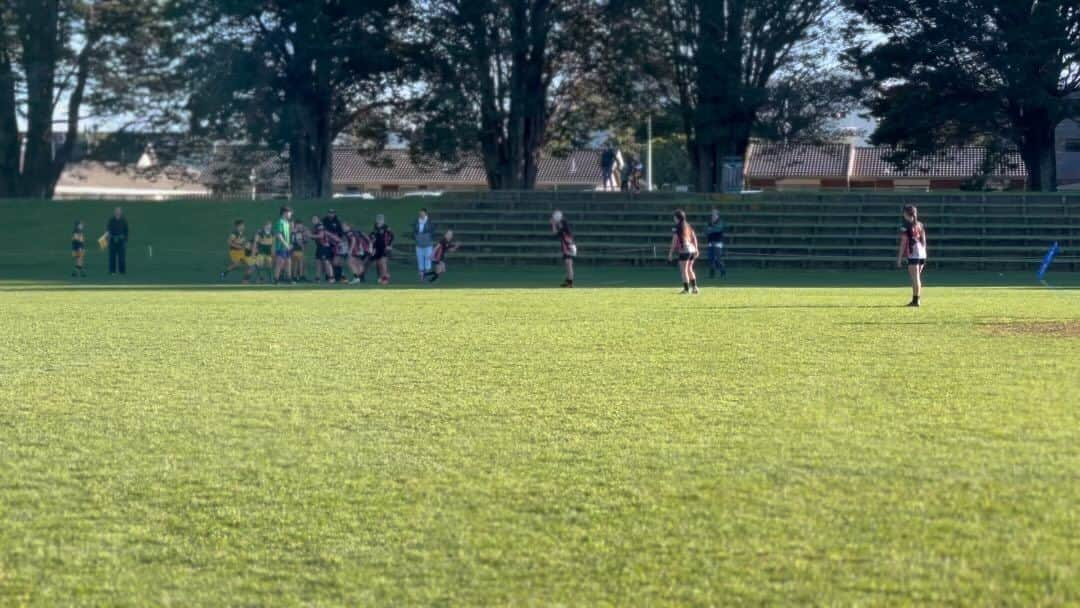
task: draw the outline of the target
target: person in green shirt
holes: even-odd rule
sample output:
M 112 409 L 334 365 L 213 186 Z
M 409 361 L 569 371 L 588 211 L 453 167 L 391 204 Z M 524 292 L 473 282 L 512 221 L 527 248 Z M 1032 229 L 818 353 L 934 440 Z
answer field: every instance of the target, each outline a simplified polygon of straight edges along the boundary
M 286 205 L 280 208 L 279 217 L 273 228 L 274 272 L 273 276 L 275 283 L 280 282 L 283 274 L 291 281 L 291 254 L 292 250 L 291 225 L 292 209 Z

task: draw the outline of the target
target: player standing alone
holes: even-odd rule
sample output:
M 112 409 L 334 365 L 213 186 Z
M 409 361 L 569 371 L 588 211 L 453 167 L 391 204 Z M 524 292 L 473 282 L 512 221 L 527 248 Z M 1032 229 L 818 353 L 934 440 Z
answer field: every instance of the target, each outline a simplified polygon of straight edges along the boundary
M 678 255 L 680 274 L 683 284 L 682 294 L 699 294 L 694 266 L 699 254 L 697 235 L 687 220 L 685 212 L 680 209 L 674 212 L 675 227 L 668 258 L 669 262 L 673 261 L 676 254 Z
M 72 255 L 74 263 L 74 269 L 72 273 L 72 277 L 86 277 L 84 266 L 85 260 L 85 239 L 84 226 L 83 222 L 77 220 L 74 225 L 71 241 Z
M 897 258 L 897 268 L 902 267 L 905 255 L 908 262 L 908 273 L 911 280 L 913 296 L 912 301 L 907 305 L 912 308 L 921 306 L 922 284 L 922 276 L 927 259 L 927 241 L 925 227 L 919 220 L 917 208 L 912 205 L 906 205 L 903 211 L 904 222 L 900 232 L 900 245 Z
M 556 209 L 553 213 L 551 219 L 551 225 L 552 233 L 556 235 L 560 241 L 562 254 L 566 271 L 566 277 L 561 286 L 567 288 L 573 288 L 575 276 L 574 267 L 574 263 L 577 253 L 577 248 L 572 231 L 569 224 L 565 219 L 561 210 Z

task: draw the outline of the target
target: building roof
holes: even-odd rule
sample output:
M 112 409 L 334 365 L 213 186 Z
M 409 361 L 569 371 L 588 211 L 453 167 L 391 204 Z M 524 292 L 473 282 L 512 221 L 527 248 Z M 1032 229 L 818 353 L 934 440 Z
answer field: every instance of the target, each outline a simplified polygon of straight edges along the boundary
M 895 148 L 883 146 L 879 147 L 854 146 L 847 144 L 798 144 L 754 143 L 748 148 L 745 172 L 747 178 L 768 179 L 802 178 L 833 179 L 966 179 L 985 175 L 988 149 L 984 147 L 954 147 L 930 154 L 915 155 L 901 167 L 892 160 L 898 154 Z M 990 167 L 989 177 L 1012 179 L 1023 179 L 1027 175 L 1025 166 L 1018 152 L 1010 151 L 1002 154 Z
M 460 161 L 455 163 L 423 160 L 415 161 L 406 150 L 388 150 L 377 153 L 366 153 L 356 149 L 337 148 L 334 153 L 333 183 L 338 184 L 395 183 L 404 185 L 437 183 L 469 185 L 486 185 L 486 177 L 481 160 L 473 155 L 463 157 Z
M 339 186 L 363 186 L 367 184 L 393 184 L 407 187 L 449 185 L 483 188 L 487 186 L 487 178 L 482 159 L 476 154 L 463 155 L 459 161 L 447 162 L 429 158 L 415 157 L 406 150 L 396 149 L 373 152 L 347 147 L 337 147 L 334 151 L 333 184 Z M 247 187 L 253 169 L 262 188 L 288 189 L 287 153 L 283 154 L 247 149 L 222 147 L 203 172 L 202 183 L 220 188 Z M 537 185 L 599 185 L 602 181 L 600 169 L 600 152 L 593 150 L 574 151 L 565 157 L 548 156 L 541 158 L 538 169 Z
M 166 167 L 149 170 L 140 170 L 128 165 L 90 161 L 67 164 L 57 184 L 56 191 L 57 195 L 82 196 L 92 197 L 97 196 L 202 196 L 208 193 L 199 180 L 200 176 L 198 172 L 184 167 Z
M 748 151 L 745 172 L 748 178 L 791 178 L 796 177 L 819 178 L 847 178 L 851 154 L 850 146 L 843 144 L 806 144 L 752 143 Z
M 354 149 L 338 148 L 335 152 L 335 159 L 333 180 L 335 184 L 391 183 L 404 185 L 417 184 L 448 184 L 486 186 L 487 178 L 482 159 L 474 154 L 465 155 L 457 162 L 445 162 L 433 159 L 414 158 L 407 150 L 388 150 L 377 153 L 368 153 Z M 539 161 L 537 183 L 543 185 L 598 184 L 602 182 L 599 152 L 592 150 L 574 151 L 565 157 L 544 156 Z
M 853 178 L 947 178 L 966 179 L 985 174 L 988 149 L 983 147 L 960 147 L 948 148 L 932 154 L 914 156 L 901 167 L 890 159 L 897 153 L 893 147 L 857 147 L 854 154 Z M 1005 152 L 992 166 L 989 175 L 993 177 L 1012 178 L 1026 178 L 1026 169 L 1018 152 Z

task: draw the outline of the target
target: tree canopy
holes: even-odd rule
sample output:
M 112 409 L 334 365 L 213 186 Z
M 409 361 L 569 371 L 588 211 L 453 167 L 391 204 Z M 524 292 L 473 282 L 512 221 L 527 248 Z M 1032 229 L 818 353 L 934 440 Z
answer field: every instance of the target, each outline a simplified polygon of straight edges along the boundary
M 290 0 L 172 0 L 170 8 L 174 35 L 174 48 L 179 50 L 192 133 L 245 141 L 287 152 L 292 197 L 317 198 L 331 195 L 333 141 L 337 136 L 362 122 L 381 119 L 380 112 L 389 105 L 395 86 L 393 78 L 401 66 L 398 34 L 402 27 L 407 0 L 325 0 L 298 2 Z
M 145 75 L 163 61 L 158 44 L 162 37 L 163 20 L 158 3 L 130 3 L 111 0 L 9 0 L 0 6 L 0 196 L 50 198 L 66 164 L 71 160 L 81 126 L 88 116 L 98 120 L 129 115 L 150 103 L 154 92 Z M 64 126 L 58 134 L 54 127 L 55 123 Z
M 1080 91 L 1080 4 L 1069 0 L 845 0 L 848 7 L 885 36 L 884 42 L 858 46 L 849 51 L 850 60 L 860 71 L 867 104 L 880 123 L 872 138 L 874 142 L 898 146 L 902 153 L 928 152 L 943 146 L 976 142 L 1018 148 L 1028 170 L 1029 189 L 1047 191 L 1056 189 L 1055 129 L 1064 119 L 1080 115 L 1080 103 L 1073 96 Z

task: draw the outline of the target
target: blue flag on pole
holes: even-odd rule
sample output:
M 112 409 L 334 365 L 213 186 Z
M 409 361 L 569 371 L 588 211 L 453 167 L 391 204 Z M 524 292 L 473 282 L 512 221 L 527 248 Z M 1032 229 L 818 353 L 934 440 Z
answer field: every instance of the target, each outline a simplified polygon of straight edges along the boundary
M 1059 242 L 1054 242 L 1044 259 L 1038 273 L 1037 277 L 1040 281 L 1044 279 L 1049 269 L 1049 268 L 1056 256 L 1060 251 Z

